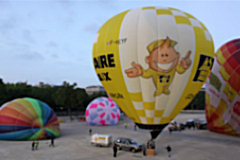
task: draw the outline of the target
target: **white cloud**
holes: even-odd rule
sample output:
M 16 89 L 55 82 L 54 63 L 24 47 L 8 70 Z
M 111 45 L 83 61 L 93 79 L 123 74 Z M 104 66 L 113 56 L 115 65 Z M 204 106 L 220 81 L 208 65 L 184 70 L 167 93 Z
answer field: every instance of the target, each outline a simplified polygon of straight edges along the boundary
M 20 53 L 18 53 L 16 54 L 16 58 L 26 61 L 30 61 L 28 60 L 33 61 L 33 60 L 36 61 L 41 61 L 45 59 L 43 55 L 43 54 L 40 53 L 35 51 L 24 51 Z
M 90 23 L 86 25 L 85 25 L 83 29 L 84 29 L 84 31 L 93 33 L 97 33 L 98 29 L 100 28 L 99 25 L 98 25 L 95 23 Z
M 23 39 L 30 43 L 35 43 L 35 41 L 32 35 L 30 30 L 26 29 L 25 28 L 22 32 Z
M 55 48 L 59 47 L 58 46 L 58 44 L 57 43 L 53 41 L 49 41 L 46 45 L 46 47 Z

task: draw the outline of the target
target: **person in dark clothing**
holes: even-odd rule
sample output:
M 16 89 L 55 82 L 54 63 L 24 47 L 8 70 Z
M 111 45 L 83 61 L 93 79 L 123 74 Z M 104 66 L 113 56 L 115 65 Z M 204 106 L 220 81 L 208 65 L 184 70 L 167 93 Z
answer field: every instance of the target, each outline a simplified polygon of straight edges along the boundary
M 146 156 L 146 148 L 144 143 L 142 146 L 142 151 L 144 156 Z
M 155 143 L 153 139 L 150 139 L 147 143 L 147 148 L 151 149 L 155 149 Z
M 90 127 L 89 132 L 90 137 L 92 133 L 92 129 Z
M 134 129 L 136 132 L 137 128 L 136 124 L 134 124 L 134 125 Z
M 168 145 L 166 148 L 166 149 L 168 153 L 168 157 L 171 157 L 171 150 L 172 150 L 170 146 Z
M 35 145 L 35 141 L 33 141 L 32 144 L 32 151 L 34 151 Z
M 117 145 L 115 143 L 113 146 L 113 157 L 117 157 Z
M 54 136 L 52 136 L 51 139 L 51 145 L 50 143 L 49 147 L 54 147 Z

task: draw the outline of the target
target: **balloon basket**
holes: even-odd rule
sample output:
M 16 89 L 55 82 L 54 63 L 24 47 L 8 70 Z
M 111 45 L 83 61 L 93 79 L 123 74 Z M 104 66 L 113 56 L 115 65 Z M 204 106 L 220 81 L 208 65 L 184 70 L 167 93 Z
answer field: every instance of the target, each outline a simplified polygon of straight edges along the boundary
M 154 156 L 155 154 L 155 149 L 146 148 L 148 149 L 145 151 L 147 151 L 146 154 L 148 156 Z

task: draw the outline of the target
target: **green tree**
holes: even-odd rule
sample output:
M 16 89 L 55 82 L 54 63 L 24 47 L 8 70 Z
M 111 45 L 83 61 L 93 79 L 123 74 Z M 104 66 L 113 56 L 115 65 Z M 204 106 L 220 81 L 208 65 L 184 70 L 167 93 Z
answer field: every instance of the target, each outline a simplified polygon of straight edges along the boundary
M 67 108 L 67 111 L 69 116 L 71 120 L 73 119 L 72 114 L 72 106 L 73 108 L 75 101 L 76 103 L 75 97 L 76 99 L 76 96 L 74 92 L 74 88 L 75 88 L 77 84 L 76 83 L 72 84 L 72 85 L 65 81 L 64 81 L 62 85 L 56 92 L 54 95 L 55 102 L 56 104 Z
M 87 101 L 87 105 L 93 100 L 99 97 L 108 97 L 107 93 L 105 92 L 95 92 L 97 93 L 92 93 L 94 94 L 90 95 Z
M 72 120 L 72 111 L 84 113 L 88 104 L 94 99 L 98 97 L 107 97 L 107 94 L 105 92 L 101 92 L 95 93 L 94 94 L 90 96 L 89 97 L 84 88 L 76 88 L 77 84 L 75 83 L 71 84 L 65 81 L 63 83 L 61 86 L 54 86 L 42 83 L 40 83 L 40 86 L 32 86 L 28 84 L 25 82 L 19 82 L 15 84 L 11 83 L 6 83 L 6 85 L 0 77 L 0 105 L 1 105 L 12 100 L 17 98 L 30 97 L 38 99 L 48 104 L 55 112 L 60 111 L 64 111 L 65 109 Z
M 26 97 L 30 97 L 31 95 L 31 90 L 32 86 L 27 84 L 26 82 L 19 82 L 15 84 L 8 84 L 10 83 L 5 84 L 5 100 L 3 101 L 7 102 L 14 99 L 19 98 Z
M 88 101 L 89 97 L 85 90 L 85 89 L 78 88 L 74 90 L 74 92 L 76 100 L 76 106 L 79 110 L 80 112 L 84 113 L 88 104 Z
M 57 106 L 55 102 L 54 94 L 55 94 L 59 87 L 57 86 L 53 86 L 45 85 L 47 86 L 37 87 L 32 87 L 31 92 L 31 97 L 41 100 L 46 103 L 55 111 L 57 111 Z
M 193 99 L 190 103 L 185 109 L 188 110 L 188 109 L 193 110 L 204 110 L 205 108 L 205 91 L 199 91 L 198 93 Z
M 2 79 L 0 77 L 0 106 L 5 102 L 6 96 L 5 97 L 6 93 L 6 88 L 4 83 Z

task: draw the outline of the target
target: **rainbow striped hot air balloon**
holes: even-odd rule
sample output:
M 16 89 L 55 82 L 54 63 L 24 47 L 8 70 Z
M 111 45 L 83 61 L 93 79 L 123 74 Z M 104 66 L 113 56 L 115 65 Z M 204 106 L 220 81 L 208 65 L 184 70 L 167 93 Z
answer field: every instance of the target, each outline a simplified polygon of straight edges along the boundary
M 212 71 L 206 84 L 206 116 L 208 124 L 208 128 L 213 131 L 234 135 L 240 135 L 240 75 L 240 39 L 235 39 L 225 44 L 217 51 Z
M 52 137 L 60 137 L 60 130 L 58 120 L 56 115 L 52 109 L 45 103 L 39 100 L 31 98 L 20 98 L 9 102 L 3 105 L 0 109 L 0 139 L 5 140 L 27 140 L 46 139 Z
M 89 105 L 88 105 L 85 113 L 86 121 L 89 125 L 115 125 L 118 121 L 120 117 L 120 112 L 119 108 L 113 100 L 109 98 L 102 97 L 94 99 Z

